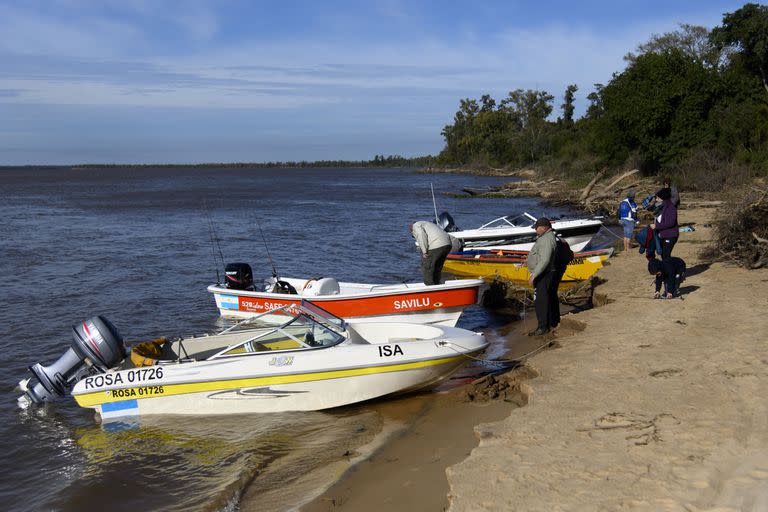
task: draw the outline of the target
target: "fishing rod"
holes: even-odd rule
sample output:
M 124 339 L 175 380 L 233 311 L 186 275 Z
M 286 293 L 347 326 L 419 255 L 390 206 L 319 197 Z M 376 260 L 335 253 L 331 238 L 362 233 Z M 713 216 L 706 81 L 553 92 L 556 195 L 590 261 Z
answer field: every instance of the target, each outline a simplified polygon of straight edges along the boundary
M 224 267 L 224 258 L 215 228 L 214 223 L 206 202 L 204 202 L 204 207 L 208 223 L 212 255 L 217 278 L 217 284 L 221 283 L 219 271 L 219 263 L 216 259 L 216 249 L 218 248 L 219 257 L 222 268 Z
M 269 251 L 268 245 L 264 236 L 263 231 L 258 220 L 256 222 L 260 232 L 270 264 L 272 268 L 272 276 L 277 280 L 279 279 L 274 262 Z
M 435 218 L 435 222 L 438 226 L 440 224 L 439 223 L 436 206 L 436 202 L 434 192 L 433 185 L 434 184 L 430 183 L 431 192 L 433 204 Z

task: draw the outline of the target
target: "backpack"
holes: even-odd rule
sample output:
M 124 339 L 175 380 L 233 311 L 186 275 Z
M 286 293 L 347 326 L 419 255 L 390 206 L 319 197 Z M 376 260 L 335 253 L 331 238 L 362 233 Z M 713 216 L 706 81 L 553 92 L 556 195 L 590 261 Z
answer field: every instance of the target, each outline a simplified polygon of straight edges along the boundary
M 464 248 L 464 244 L 463 240 L 457 238 L 449 234 L 448 235 L 451 242 L 451 253 L 458 253 L 462 252 Z
M 555 265 L 555 270 L 561 273 L 564 273 L 568 265 L 574 258 L 574 254 L 569 245 L 566 241 L 560 238 L 556 238 Z

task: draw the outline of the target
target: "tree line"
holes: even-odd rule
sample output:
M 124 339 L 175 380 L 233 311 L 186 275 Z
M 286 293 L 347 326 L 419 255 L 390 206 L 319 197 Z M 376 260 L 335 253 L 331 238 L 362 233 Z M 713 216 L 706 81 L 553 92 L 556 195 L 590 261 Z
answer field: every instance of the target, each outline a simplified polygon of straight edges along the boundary
M 650 174 L 664 172 L 701 189 L 716 189 L 729 180 L 757 173 L 768 174 L 768 7 L 749 2 L 736 11 L 724 14 L 721 25 L 709 30 L 705 27 L 683 24 L 674 32 L 656 35 L 625 56 L 626 68 L 614 74 L 607 84 L 597 84 L 587 97 L 589 104 L 583 117 L 574 120 L 574 98 L 579 86 L 571 83 L 564 92 L 557 116 L 553 121 L 555 97 L 545 90 L 514 90 L 498 102 L 488 94 L 476 99 L 462 99 L 452 122 L 441 131 L 446 145 L 437 158 L 438 165 L 484 167 L 534 167 L 544 170 L 564 170 L 574 175 L 590 173 L 602 168 L 630 165 Z
M 432 156 L 404 157 L 399 155 L 376 155 L 370 160 L 346 160 L 286 161 L 252 162 L 212 162 L 192 164 L 159 163 L 135 164 L 98 163 L 71 165 L 38 165 L 0 166 L 0 170 L 21 169 L 55 169 L 59 168 L 70 169 L 119 168 L 199 168 L 203 169 L 220 168 L 242 168 L 251 169 L 286 168 L 375 168 L 380 167 L 384 168 L 403 167 L 422 168 L 434 165 L 436 158 Z

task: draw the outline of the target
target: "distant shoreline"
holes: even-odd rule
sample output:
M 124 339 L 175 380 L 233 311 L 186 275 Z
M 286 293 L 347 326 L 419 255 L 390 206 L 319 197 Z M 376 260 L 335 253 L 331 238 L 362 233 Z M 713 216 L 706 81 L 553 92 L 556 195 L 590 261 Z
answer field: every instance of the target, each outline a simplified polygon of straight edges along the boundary
M 216 168 L 237 169 L 310 168 L 409 168 L 420 169 L 432 166 L 434 158 L 430 156 L 409 158 L 399 157 L 382 157 L 371 160 L 328 160 L 306 161 L 268 162 L 243 162 L 183 164 L 179 163 L 153 163 L 131 164 L 108 163 L 70 164 L 56 164 L 0 165 L 0 171 L 9 170 L 40 169 L 61 169 L 68 170 L 91 169 L 123 169 L 130 168 L 153 169 L 175 169 Z

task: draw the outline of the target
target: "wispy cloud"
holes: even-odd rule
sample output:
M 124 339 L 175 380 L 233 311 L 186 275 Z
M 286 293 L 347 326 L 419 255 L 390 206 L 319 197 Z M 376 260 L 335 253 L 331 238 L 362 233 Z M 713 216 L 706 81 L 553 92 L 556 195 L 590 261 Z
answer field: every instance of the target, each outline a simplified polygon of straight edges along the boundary
M 641 10 L 635 3 L 619 0 L 610 7 L 588 0 L 575 9 L 571 3 L 550 7 L 524 2 L 486 2 L 476 5 L 426 0 L 377 0 L 368 4 L 342 0 L 270 3 L 233 0 L 210 2 L 202 0 L 0 0 L 0 108 L 18 114 L 19 131 L 40 131 L 40 137 L 15 137 L 17 144 L 55 145 L 65 132 L 67 141 L 92 125 L 67 126 L 79 114 L 99 121 L 120 118 L 133 127 L 148 117 L 166 127 L 150 139 L 181 137 L 195 121 L 200 124 L 198 137 L 241 139 L 229 122 L 242 114 L 247 133 L 266 133 L 279 124 L 281 134 L 303 134 L 316 142 L 319 129 L 325 142 L 333 138 L 356 140 L 369 132 L 371 148 L 389 141 L 421 140 L 427 153 L 440 146 L 440 128 L 451 119 L 460 98 L 490 94 L 499 99 L 515 88 L 542 88 L 559 97 L 570 82 L 580 85 L 576 105 L 582 109 L 594 82 L 605 82 L 624 67 L 623 55 L 656 33 L 672 30 L 681 22 L 715 25 L 722 11 L 733 10 L 704 0 L 669 14 L 660 0 L 656 7 Z M 111 129 L 107 120 L 98 128 L 100 137 Z M 269 139 L 275 147 L 285 147 L 278 139 Z M 50 127 L 60 127 L 60 132 L 50 136 Z M 624 13 L 631 8 L 643 16 Z

